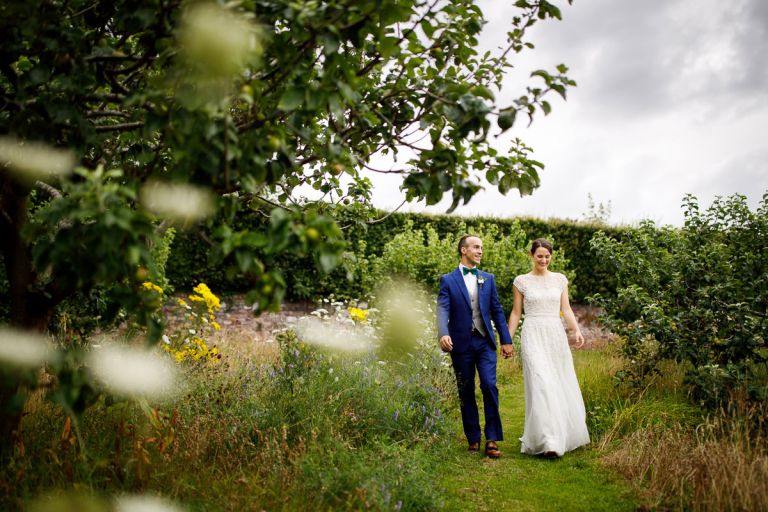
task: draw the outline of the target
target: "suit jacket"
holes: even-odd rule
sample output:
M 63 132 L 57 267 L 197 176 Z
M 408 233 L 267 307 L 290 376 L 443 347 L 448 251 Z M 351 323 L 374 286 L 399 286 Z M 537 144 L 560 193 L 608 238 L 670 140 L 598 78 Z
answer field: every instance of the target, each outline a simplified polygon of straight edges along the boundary
M 453 343 L 453 350 L 461 352 L 470 346 L 471 335 L 473 326 L 471 304 L 469 294 L 461 270 L 457 267 L 453 272 L 441 276 L 437 302 L 438 336 L 450 335 Z M 496 338 L 491 323 L 493 322 L 499 334 L 501 344 L 512 344 L 503 309 L 499 300 L 493 274 L 478 271 L 478 279 L 483 278 L 484 284 L 478 283 L 479 306 L 483 322 L 494 349 L 496 348 Z

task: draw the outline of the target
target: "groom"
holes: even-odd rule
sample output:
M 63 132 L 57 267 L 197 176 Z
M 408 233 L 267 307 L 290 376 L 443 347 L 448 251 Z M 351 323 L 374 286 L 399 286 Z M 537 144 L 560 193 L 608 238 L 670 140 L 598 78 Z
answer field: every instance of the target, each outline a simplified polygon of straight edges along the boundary
M 457 380 L 463 428 L 469 444 L 469 451 L 479 451 L 481 435 L 479 414 L 475 397 L 475 371 L 479 376 L 484 406 L 486 443 L 485 454 L 491 458 L 499 458 L 501 454 L 496 442 L 504 439 L 499 411 L 498 390 L 496 384 L 496 345 L 491 320 L 500 334 L 502 356 L 512 355 L 513 347 L 502 307 L 499 300 L 493 275 L 478 270 L 483 253 L 482 240 L 476 236 L 466 235 L 459 240 L 458 249 L 460 260 L 458 268 L 452 272 L 441 276 L 437 303 L 438 333 L 441 350 L 450 353 Z

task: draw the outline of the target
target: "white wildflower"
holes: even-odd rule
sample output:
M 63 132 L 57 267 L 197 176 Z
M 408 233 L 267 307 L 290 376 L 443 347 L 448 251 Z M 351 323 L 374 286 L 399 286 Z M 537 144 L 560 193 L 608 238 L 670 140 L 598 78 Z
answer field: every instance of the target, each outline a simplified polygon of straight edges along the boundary
M 161 398 L 172 394 L 176 387 L 176 376 L 175 371 L 169 360 L 152 351 L 118 345 L 111 345 L 98 350 L 91 352 L 89 359 L 90 366 L 96 378 L 109 390 L 116 395 L 132 397 Z
M 157 181 L 150 181 L 142 187 L 140 194 L 141 201 L 146 209 L 173 222 L 184 224 L 204 219 L 213 213 L 214 207 L 213 197 L 210 190 L 192 185 L 179 183 L 174 184 Z
M 39 367 L 49 359 L 51 352 L 48 346 L 46 338 L 38 334 L 10 328 L 0 328 L 0 362 L 18 367 L 27 368 L 32 368 Z
M 57 149 L 41 143 L 18 140 L 12 137 L 0 137 L 0 165 L 5 165 L 12 171 L 16 173 L 21 177 L 31 180 L 42 180 L 51 176 L 64 176 L 71 173 L 76 163 L 74 154 L 70 150 Z
M 181 512 L 182 509 L 170 501 L 156 496 L 142 495 L 124 495 L 114 499 L 114 508 L 115 512 Z

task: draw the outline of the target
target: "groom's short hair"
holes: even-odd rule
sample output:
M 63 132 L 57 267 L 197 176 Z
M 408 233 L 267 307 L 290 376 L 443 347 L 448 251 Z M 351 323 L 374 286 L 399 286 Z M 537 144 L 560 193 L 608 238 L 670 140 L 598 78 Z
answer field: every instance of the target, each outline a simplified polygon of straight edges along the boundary
M 459 258 L 461 258 L 462 252 L 461 254 L 461 249 L 467 245 L 466 241 L 468 238 L 475 237 L 479 238 L 477 235 L 473 234 L 464 234 L 460 239 L 458 243 L 458 249 L 457 247 Z

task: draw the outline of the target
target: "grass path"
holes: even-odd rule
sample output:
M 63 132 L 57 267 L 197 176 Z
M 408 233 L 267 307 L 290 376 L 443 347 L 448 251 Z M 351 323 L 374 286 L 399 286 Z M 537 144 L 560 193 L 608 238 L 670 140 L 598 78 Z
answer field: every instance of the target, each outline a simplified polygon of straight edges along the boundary
M 567 454 L 561 459 L 547 460 L 521 455 L 519 438 L 522 434 L 524 418 L 524 391 L 520 371 L 512 371 L 500 359 L 499 377 L 500 405 L 506 440 L 499 444 L 503 454 L 501 459 L 491 460 L 481 455 L 467 453 L 463 434 L 457 435 L 452 449 L 442 466 L 446 510 L 453 511 L 595 511 L 632 511 L 636 509 L 636 500 L 624 481 L 599 464 L 595 449 L 588 446 Z M 460 418 L 455 424 L 456 432 L 461 433 Z M 578 367 L 580 357 L 577 352 L 575 361 Z

